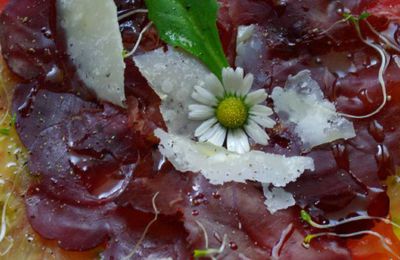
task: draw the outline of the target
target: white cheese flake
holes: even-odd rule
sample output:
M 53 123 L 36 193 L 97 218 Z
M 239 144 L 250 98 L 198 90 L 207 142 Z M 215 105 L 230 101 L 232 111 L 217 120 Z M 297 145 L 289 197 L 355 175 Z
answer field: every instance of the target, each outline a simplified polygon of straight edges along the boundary
M 314 170 L 313 158 L 300 156 L 288 157 L 282 155 L 270 154 L 255 150 L 242 154 L 230 152 L 223 148 L 207 143 L 201 143 L 195 142 L 188 138 L 167 133 L 160 129 L 156 129 L 155 134 L 160 140 L 159 148 L 161 153 L 172 163 L 177 170 L 184 172 L 190 171 L 202 173 L 211 183 L 216 185 L 234 181 L 234 182 L 257 181 L 264 183 L 270 183 L 277 187 L 283 187 L 290 182 L 294 181 L 306 170 Z
M 65 32 L 67 52 L 76 68 L 79 76 L 86 85 L 95 92 L 98 98 L 112 103 L 119 106 L 124 106 L 125 97 L 124 86 L 124 74 L 125 64 L 123 58 L 123 50 L 122 39 L 119 27 L 117 15 L 117 8 L 113 0 L 56 0 L 58 26 Z
M 165 53 L 162 48 L 139 55 L 134 57 L 135 64 L 153 89 L 162 99 L 160 110 L 166 123 L 170 133 L 186 136 L 192 136 L 199 123 L 195 121 L 189 120 L 188 115 L 189 113 L 188 106 L 194 103 L 191 97 L 194 86 L 203 86 L 205 77 L 210 74 L 209 70 L 196 59 L 185 53 L 170 46 Z
M 264 196 L 266 197 L 265 204 L 270 213 L 273 214 L 278 211 L 281 210 L 286 209 L 290 207 L 295 205 L 295 200 L 292 194 L 291 193 L 286 191 L 282 188 L 275 187 L 269 188 L 269 185 L 263 185 Z
M 344 118 L 338 115 L 334 104 L 325 99 L 323 94 L 317 82 L 311 78 L 311 73 L 307 70 L 303 70 L 296 75 L 289 77 L 284 88 L 278 87 L 274 88 L 271 96 L 274 102 L 274 110 L 279 116 L 281 121 L 286 125 L 294 124 L 296 134 L 300 137 L 303 144 L 303 149 L 307 151 L 316 146 L 334 141 L 340 139 L 347 139 L 355 137 L 355 131 L 352 123 Z

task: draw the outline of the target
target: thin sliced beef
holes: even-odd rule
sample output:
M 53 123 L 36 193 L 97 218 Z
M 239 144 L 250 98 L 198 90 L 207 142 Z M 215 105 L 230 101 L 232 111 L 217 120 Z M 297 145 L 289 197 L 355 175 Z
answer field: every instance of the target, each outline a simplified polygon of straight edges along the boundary
M 337 25 L 325 34 L 319 34 L 341 18 L 340 10 L 350 10 L 356 14 L 361 13 L 372 1 L 303 1 L 291 0 L 279 5 L 283 1 L 273 1 L 269 4 L 260 1 L 225 1 L 229 8 L 229 12 L 233 26 L 257 24 L 251 45 L 236 60 L 237 64 L 255 75 L 255 87 L 271 89 L 276 86 L 283 86 L 288 76 L 293 75 L 304 69 L 310 69 L 314 78 L 318 81 L 327 98 L 336 103 L 339 111 L 359 115 L 368 114 L 378 107 L 382 99 L 381 88 L 377 80 L 379 67 L 379 55 L 371 48 L 361 42 L 351 24 Z M 387 84 L 392 100 L 380 114 L 373 118 L 354 121 L 357 137 L 347 141 L 340 141 L 314 148 L 310 153 L 304 154 L 314 159 L 316 167 L 315 172 L 307 172 L 286 189 L 294 194 L 298 205 L 311 208 L 315 215 L 329 218 L 331 212 L 342 210 L 342 215 L 337 217 L 345 217 L 357 211 L 366 211 L 370 214 L 384 216 L 388 214 L 388 199 L 381 181 L 393 173 L 400 150 L 395 141 L 400 132 L 395 125 L 399 123 L 397 99 L 399 95 L 396 87 L 400 80 L 398 73 L 394 72 L 398 66 L 393 63 L 389 66 L 386 76 Z M 271 145 L 263 149 L 270 152 L 287 153 L 296 153 L 300 151 L 299 144 L 290 129 L 278 129 L 272 135 Z M 388 25 L 374 19 L 370 20 L 380 30 L 385 30 Z M 248 16 L 264 9 L 264 16 Z M 367 28 L 362 27 L 366 35 L 370 34 Z M 287 140 L 282 146 L 278 140 Z M 378 208 L 376 201 L 381 201 Z
M 296 259 L 297 254 L 312 257 L 308 259 L 315 259 L 322 254 L 328 259 L 350 259 L 349 253 L 343 245 L 334 240 L 322 240 L 310 249 L 305 249 L 301 244 L 306 232 L 299 218 L 299 209 L 291 209 L 279 212 L 273 215 L 269 214 L 264 205 L 264 198 L 261 190 L 250 184 L 228 184 L 221 186 L 215 186 L 208 183 L 202 176 L 191 173 L 180 173 L 168 170 L 151 177 L 137 178 L 118 200 L 120 204 L 126 205 L 130 204 L 135 209 L 149 213 L 153 212 L 152 201 L 154 194 L 159 193 L 156 201 L 157 207 L 161 214 L 172 216 L 182 216 L 182 220 L 189 235 L 187 239 L 191 249 L 205 249 L 205 236 L 202 227 L 206 229 L 209 248 L 220 248 L 224 235 L 228 236 L 225 250 L 218 256 L 224 259 L 266 259 L 273 256 L 273 251 L 285 259 Z M 281 247 L 276 248 L 276 244 L 280 241 L 283 231 L 291 226 Z
M 17 86 L 13 104 L 17 119 L 17 129 L 22 141 L 31 154 L 28 166 L 35 177 L 26 198 L 26 205 L 29 219 L 34 229 L 45 238 L 58 240 L 61 247 L 70 250 L 83 250 L 103 245 L 105 259 L 120 259 L 132 252 L 141 237 L 146 226 L 154 217 L 152 198 L 158 193 L 156 204 L 160 214 L 133 256 L 134 259 L 170 257 L 177 259 L 189 259 L 194 249 L 204 249 L 205 243 L 204 226 L 208 239 L 208 247 L 219 248 L 225 234 L 229 242 L 219 257 L 225 259 L 269 259 L 276 256 L 285 259 L 350 259 L 350 254 L 345 245 L 335 238 L 316 240 L 308 250 L 301 246 L 304 236 L 311 231 L 299 219 L 299 206 L 271 215 L 266 211 L 262 189 L 253 183 L 212 186 L 200 175 L 191 173 L 178 173 L 168 165 L 156 150 L 157 141 L 151 132 L 158 127 L 166 128 L 158 108 L 161 101 L 148 85 L 131 60 L 127 60 L 125 89 L 128 99 L 128 111 L 94 101 L 80 90 L 80 83 L 64 75 L 70 75 L 69 68 L 55 56 L 58 50 L 52 37 L 55 26 L 52 0 L 11 0 L 1 18 L 0 36 L 3 55 L 13 72 L 31 83 Z M 344 2 L 321 0 L 258 1 L 254 0 L 222 0 L 218 26 L 225 51 L 233 64 L 236 51 L 235 45 L 237 25 L 257 23 L 261 33 L 258 49 L 248 55 L 241 66 L 255 75 L 255 87 L 268 89 L 284 83 L 289 75 L 309 68 L 329 99 L 337 102 L 340 110 L 360 113 L 373 109 L 380 99 L 374 74 L 378 68 L 369 61 L 367 70 L 363 64 L 368 57 L 377 58 L 375 53 L 361 44 L 351 26 L 343 25 L 325 35 L 315 35 L 314 28 L 325 29 L 342 16 L 335 11 L 346 7 L 357 13 L 371 2 L 354 0 Z M 340 211 L 342 218 L 359 211 L 368 211 L 373 215 L 385 215 L 387 211 L 387 197 L 379 181 L 392 172 L 400 151 L 396 144 L 400 133 L 397 129 L 400 97 L 395 88 L 399 81 L 391 66 L 388 84 L 392 101 L 380 118 L 355 122 L 358 137 L 346 142 L 342 141 L 316 148 L 308 154 L 315 159 L 317 171 L 305 174 L 288 188 L 295 196 L 298 205 L 311 209 L 313 215 L 321 220 L 329 219 L 330 213 Z M 261 149 L 282 154 L 299 154 L 301 150 L 298 141 L 289 128 L 271 133 L 271 145 Z M 126 48 L 131 48 L 147 21 L 142 14 L 123 20 L 120 26 Z M 144 51 L 162 46 L 153 31 L 149 31 L 139 51 Z M 118 1 L 119 12 L 123 12 L 132 7 L 143 8 L 143 1 Z M 347 67 L 349 62 L 340 63 L 343 57 L 352 61 L 354 66 Z M 348 50 L 353 50 L 351 57 L 347 57 Z M 367 92 L 358 93 L 365 87 Z
M 58 66 L 55 58 L 57 51 L 54 39 L 54 23 L 50 22 L 54 14 L 54 0 L 19 0 L 17 1 L 10 1 L 0 16 L 0 41 L 2 54 L 11 70 L 20 77 L 27 80 L 33 79 L 38 77 L 45 78 L 48 74 L 57 70 Z
M 36 86 L 22 85 L 17 88 L 15 96 L 14 105 L 17 115 L 17 129 L 24 143 L 31 152 L 29 167 L 32 173 L 40 177 L 40 181 L 46 190 L 59 198 L 75 203 L 99 203 L 113 198 L 122 192 L 128 184 L 131 178 L 140 152 L 144 157 L 150 150 L 152 144 L 145 144 L 130 126 L 126 112 L 107 104 L 100 105 L 95 103 L 85 102 L 75 95 L 51 92 L 46 90 L 36 90 Z
M 112 260 L 122 259 L 128 256 L 132 256 L 128 259 L 155 259 L 170 258 L 178 260 L 183 260 L 190 259 L 192 252 L 185 241 L 187 234 L 184 229 L 182 223 L 173 218 L 158 216 L 157 220 L 148 228 L 148 233 L 143 237 L 143 233 L 150 222 L 154 219 L 154 215 L 132 210 L 129 208 L 119 208 L 110 222 L 112 230 L 112 237 L 108 242 L 105 250 L 101 255 L 107 259 L 114 259 Z M 144 240 L 138 245 L 142 236 Z
M 69 250 L 76 250 L 80 251 L 93 248 L 106 241 L 108 237 L 110 227 L 108 223 L 109 219 L 108 215 L 115 210 L 115 205 L 112 203 L 104 205 L 92 207 L 66 204 L 65 202 L 56 199 L 43 192 L 40 187 L 33 187 L 26 195 L 26 200 L 27 214 L 32 227 L 42 236 L 47 239 L 53 239 L 58 240 L 58 244 L 63 248 Z
M 26 197 L 26 204 L 28 217 L 33 228 L 44 238 L 57 240 L 59 246 L 67 250 L 82 251 L 96 247 L 104 244 L 102 255 L 106 259 L 120 259 L 132 254 L 131 259 L 143 259 L 147 257 L 151 259 L 157 259 L 171 257 L 178 260 L 185 260 L 190 258 L 191 252 L 185 243 L 186 233 L 181 223 L 172 218 L 159 216 L 157 221 L 151 227 L 146 235 L 142 238 L 145 228 L 154 217 L 153 215 L 132 210 L 128 208 L 119 208 L 113 203 L 98 206 L 72 205 L 56 199 L 44 192 L 39 186 L 31 188 Z

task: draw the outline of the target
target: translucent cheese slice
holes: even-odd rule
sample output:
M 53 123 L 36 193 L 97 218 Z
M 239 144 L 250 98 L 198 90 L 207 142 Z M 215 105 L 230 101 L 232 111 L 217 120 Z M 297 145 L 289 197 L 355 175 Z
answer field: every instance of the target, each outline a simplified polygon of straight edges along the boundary
M 76 68 L 79 76 L 85 84 L 97 94 L 98 98 L 120 106 L 124 106 L 125 95 L 124 90 L 124 74 L 125 64 L 123 60 L 123 51 L 122 38 L 120 33 L 117 15 L 117 9 L 113 0 L 56 0 L 58 26 L 64 30 L 67 43 L 67 52 Z
M 188 119 L 188 105 L 194 102 L 191 97 L 195 85 L 204 86 L 204 79 L 210 73 L 197 59 L 179 50 L 169 46 L 168 51 L 164 52 L 162 48 L 134 57 L 135 64 L 154 90 L 161 97 L 162 101 L 160 109 L 169 131 L 171 133 L 187 136 L 192 136 L 199 123 Z
M 271 188 L 267 187 L 270 185 L 266 184 L 268 185 L 263 185 L 264 195 L 266 199 L 265 204 L 272 215 L 274 213 L 277 211 L 288 208 L 295 205 L 295 200 L 292 194 L 291 193 L 286 191 L 282 188 L 273 187 Z
M 339 139 L 348 139 L 354 137 L 356 134 L 352 123 L 344 118 L 338 115 L 334 104 L 325 99 L 321 90 L 317 82 L 312 79 L 310 71 L 305 70 L 292 77 L 289 77 L 284 89 L 279 87 L 274 88 L 271 96 L 274 102 L 274 110 L 279 116 L 282 122 L 287 125 L 293 123 L 297 134 L 301 138 L 304 150 L 309 150 L 313 147 Z
M 269 154 L 259 151 L 253 151 L 243 154 L 238 154 L 230 152 L 223 148 L 206 143 L 198 143 L 187 138 L 167 133 L 160 129 L 156 129 L 155 134 L 160 140 L 160 144 L 159 148 L 161 152 L 174 166 L 178 170 L 183 172 L 187 171 L 200 172 L 213 184 L 222 184 L 226 182 L 245 182 L 246 180 L 257 181 L 264 183 L 270 183 L 278 187 L 283 187 L 288 183 L 294 181 L 306 170 L 314 170 L 314 166 L 313 159 L 308 157 L 287 157 L 275 154 Z

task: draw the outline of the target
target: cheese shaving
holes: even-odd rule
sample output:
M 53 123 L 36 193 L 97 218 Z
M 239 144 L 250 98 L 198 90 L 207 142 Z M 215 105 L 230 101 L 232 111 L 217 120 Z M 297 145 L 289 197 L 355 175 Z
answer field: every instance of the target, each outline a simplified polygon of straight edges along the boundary
M 172 163 L 177 170 L 184 172 L 190 171 L 202 173 L 211 183 L 216 185 L 234 181 L 235 182 L 258 181 L 262 183 L 270 183 L 277 187 L 283 187 L 290 182 L 294 181 L 306 170 L 314 170 L 313 158 L 300 156 L 288 157 L 282 155 L 270 154 L 254 150 L 244 154 L 239 154 L 227 151 L 226 149 L 207 143 L 198 143 L 193 141 L 188 138 L 167 133 L 160 129 L 156 129 L 155 134 L 160 140 L 159 148 L 161 153 Z
M 66 42 L 67 52 L 76 68 L 79 76 L 86 86 L 95 92 L 98 98 L 112 103 L 119 106 L 124 106 L 125 97 L 124 86 L 124 74 L 125 64 L 123 58 L 123 52 L 122 37 L 119 28 L 117 13 L 117 8 L 113 0 L 56 0 L 58 26 L 64 31 Z
M 162 48 L 140 55 L 134 57 L 135 64 L 153 89 L 159 95 L 162 100 L 160 109 L 169 131 L 171 133 L 187 136 L 192 136 L 199 123 L 188 119 L 189 112 L 188 106 L 194 103 L 191 97 L 194 86 L 204 86 L 204 80 L 210 72 L 196 59 L 181 51 L 170 46 L 165 53 Z
M 303 70 L 296 75 L 288 78 L 285 88 L 277 87 L 274 88 L 271 96 L 274 102 L 274 110 L 279 116 L 281 121 L 286 125 L 294 124 L 295 133 L 301 138 L 304 150 L 309 150 L 316 146 L 334 141 L 340 139 L 347 139 L 355 137 L 355 131 L 352 123 L 344 118 L 338 115 L 334 104 L 325 99 L 321 90 L 317 82 L 311 78 L 311 72 L 307 70 Z

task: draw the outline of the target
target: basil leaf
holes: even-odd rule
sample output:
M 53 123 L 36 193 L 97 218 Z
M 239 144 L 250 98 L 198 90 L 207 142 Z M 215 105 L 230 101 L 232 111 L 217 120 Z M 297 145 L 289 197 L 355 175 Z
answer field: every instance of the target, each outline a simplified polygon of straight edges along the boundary
M 222 69 L 229 66 L 228 62 L 225 56 L 219 36 L 216 24 L 217 19 L 218 5 L 216 0 L 145 0 L 148 10 L 148 17 L 155 25 L 162 40 L 175 47 L 179 47 L 185 50 L 200 59 L 217 77 L 221 78 Z

